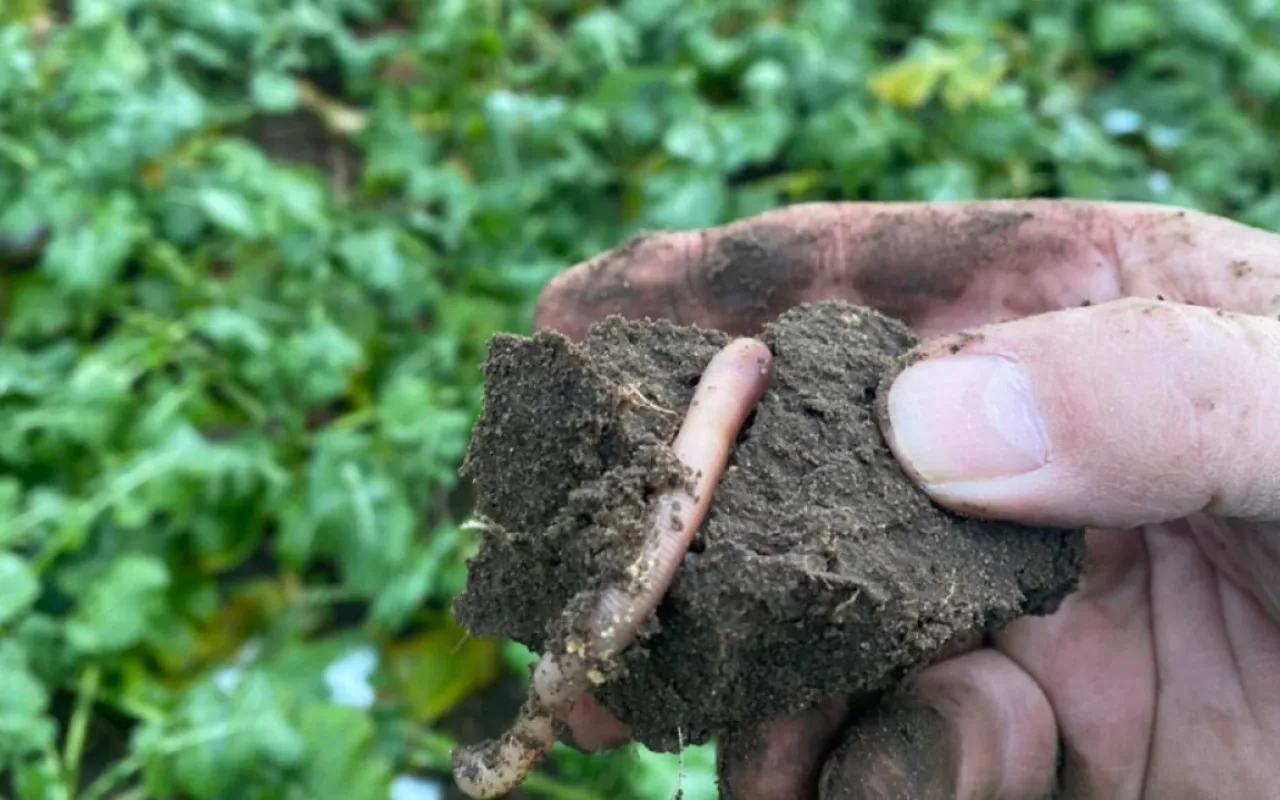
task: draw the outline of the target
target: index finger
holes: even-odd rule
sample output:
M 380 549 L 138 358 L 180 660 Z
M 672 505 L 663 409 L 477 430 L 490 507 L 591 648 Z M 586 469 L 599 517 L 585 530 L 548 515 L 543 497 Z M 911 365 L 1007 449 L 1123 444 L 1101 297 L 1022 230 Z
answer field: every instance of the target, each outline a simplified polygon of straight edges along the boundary
M 612 314 L 656 318 L 720 329 L 735 335 L 752 335 L 788 308 L 811 300 L 834 298 L 871 306 L 901 319 L 926 336 L 1077 305 L 1137 296 L 1228 308 L 1248 313 L 1273 314 L 1280 310 L 1280 236 L 1196 211 L 1144 204 L 1033 200 L 948 203 L 838 203 L 795 205 L 708 230 L 642 235 L 555 278 L 540 298 L 535 324 L 579 338 L 591 324 Z

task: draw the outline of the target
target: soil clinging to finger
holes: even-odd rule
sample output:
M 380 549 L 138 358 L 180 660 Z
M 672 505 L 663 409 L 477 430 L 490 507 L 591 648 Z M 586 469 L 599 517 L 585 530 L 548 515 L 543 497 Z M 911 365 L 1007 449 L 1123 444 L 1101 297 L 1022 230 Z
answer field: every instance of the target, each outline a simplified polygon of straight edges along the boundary
M 1083 534 L 964 519 L 940 510 L 907 479 L 884 442 L 876 418 L 877 389 L 917 343 L 905 325 L 865 308 L 828 300 L 789 311 L 760 336 L 774 354 L 772 383 L 745 427 L 692 550 L 643 638 L 621 655 L 616 676 L 595 691 L 596 698 L 647 745 L 660 751 L 808 708 L 835 694 L 865 696 L 884 691 L 955 643 L 998 628 L 1018 615 L 1049 612 L 1074 587 L 1083 557 Z M 554 333 L 496 338 L 486 365 L 486 401 L 466 462 L 487 529 L 456 612 L 474 634 L 513 637 L 537 650 L 564 640 L 569 600 L 617 582 L 635 557 L 652 498 L 683 480 L 669 447 L 707 362 L 730 340 L 721 332 L 612 318 L 594 327 L 579 346 Z
M 736 319 L 751 321 L 743 327 L 760 328 L 781 309 L 795 305 L 816 279 L 818 236 L 811 230 L 789 226 L 757 224 L 724 234 L 701 261 L 688 267 L 685 273 L 697 297 L 710 297 L 730 310 Z
M 952 800 L 956 795 L 956 776 L 946 722 L 935 710 L 916 704 L 906 697 L 896 697 L 869 715 L 858 720 L 846 733 L 840 745 L 825 764 L 818 794 L 819 800 Z
M 1107 275 L 1119 267 L 1114 218 L 1084 204 L 1054 204 L 1043 201 L 1000 201 L 963 204 L 840 204 L 789 207 L 709 230 L 641 234 L 561 277 L 541 300 L 539 322 L 581 336 L 588 324 L 615 313 L 634 319 L 658 318 L 720 329 L 735 335 L 754 335 L 790 307 L 819 298 L 838 298 L 873 307 L 915 326 L 964 303 L 1013 315 L 1038 313 L 1080 302 L 1069 287 L 1089 273 L 1090 290 L 1109 297 Z
M 1061 259 L 1077 245 L 1061 233 L 1034 231 L 1031 224 L 1038 218 L 1031 208 L 978 208 L 961 214 L 939 209 L 925 209 L 908 213 L 889 211 L 881 213 L 857 241 L 845 267 L 850 283 L 865 304 L 910 322 L 927 310 L 960 298 L 980 274 L 989 273 L 1031 274 L 1046 263 Z M 1031 301 L 1027 313 L 1042 310 L 1043 300 Z

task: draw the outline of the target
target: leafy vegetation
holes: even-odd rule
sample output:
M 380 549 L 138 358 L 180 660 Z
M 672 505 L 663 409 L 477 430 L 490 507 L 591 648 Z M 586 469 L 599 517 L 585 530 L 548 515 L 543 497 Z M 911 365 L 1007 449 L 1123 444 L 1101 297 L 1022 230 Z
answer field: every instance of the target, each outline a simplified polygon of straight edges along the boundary
M 404 0 L 6 0 L 0 7 L 0 761 L 8 795 L 20 798 L 427 798 L 444 779 L 451 740 L 529 659 L 512 644 L 464 638 L 447 614 L 465 577 L 467 493 L 454 476 L 481 393 L 476 366 L 493 331 L 527 329 L 536 291 L 557 270 L 612 246 L 638 228 L 702 227 L 790 202 L 823 199 L 937 199 L 1065 195 L 1180 203 L 1280 230 L 1280 4 L 1273 0 L 1011 0 L 872 3 L 868 0 Z M 562 748 L 525 795 L 561 799 L 670 797 L 677 758 L 638 751 L 588 759 Z M 686 797 L 713 797 L 711 751 L 685 754 Z

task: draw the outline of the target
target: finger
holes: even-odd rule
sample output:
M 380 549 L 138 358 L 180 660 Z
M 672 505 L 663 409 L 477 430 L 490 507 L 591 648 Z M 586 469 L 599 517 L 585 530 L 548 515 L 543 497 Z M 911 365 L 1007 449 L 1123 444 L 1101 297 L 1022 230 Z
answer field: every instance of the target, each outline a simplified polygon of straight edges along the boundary
M 1280 544 L 1280 526 L 1273 523 L 1258 524 L 1227 520 L 1198 513 L 1187 518 L 1185 524 L 1194 540 L 1193 550 L 1213 564 L 1217 595 L 1234 668 L 1251 715 L 1271 736 L 1280 733 L 1280 623 L 1280 572 L 1277 568 L 1277 548 Z M 1239 587 L 1258 587 L 1252 595 Z
M 1054 710 L 1064 750 L 1060 799 L 1107 798 L 1111 800 L 1138 800 L 1142 794 L 1154 717 L 1157 676 L 1151 629 L 1148 562 L 1143 537 L 1130 532 L 1097 530 L 1086 533 L 1087 561 L 1078 590 L 1064 600 L 1056 613 L 1046 617 L 1025 617 L 1014 621 L 995 637 L 999 648 L 1043 687 Z
M 847 698 L 833 698 L 813 709 L 741 731 L 732 731 L 722 736 L 717 746 L 718 776 L 722 796 L 728 800 L 798 800 L 815 797 L 819 772 L 841 727 L 849 707 Z
M 1151 567 L 1150 591 L 1153 621 L 1152 630 L 1157 662 L 1179 667 L 1162 671 L 1159 683 L 1162 710 L 1169 705 L 1216 706 L 1236 716 L 1247 714 L 1248 705 L 1240 684 L 1228 635 L 1218 586 L 1219 576 L 1196 543 L 1184 520 L 1174 525 L 1151 525 L 1144 528 L 1144 539 Z
M 590 694 L 583 694 L 563 720 L 569 729 L 573 744 L 585 752 L 598 752 L 614 749 L 628 743 L 631 738 L 630 730 L 621 723 Z
M 886 435 L 898 458 L 937 501 L 962 512 L 1047 525 L 1124 528 L 1167 521 L 1200 511 L 1249 520 L 1280 519 L 1280 406 L 1280 321 L 1154 301 L 1126 300 L 1094 308 L 1075 309 L 992 326 L 928 344 L 915 363 L 893 380 L 884 408 Z
M 1053 791 L 1057 758 L 1057 736 L 1054 714 L 1044 693 L 1030 677 L 1005 656 L 985 649 L 925 669 L 914 684 L 912 696 L 889 702 L 870 717 L 856 722 L 824 770 L 819 791 L 822 800 L 913 798 L 920 800 L 1034 800 Z
M 1249 658 L 1258 653 L 1252 642 L 1235 638 L 1231 632 L 1244 633 L 1231 618 L 1238 610 L 1239 592 L 1211 567 L 1184 520 L 1175 524 L 1144 526 L 1143 537 L 1150 561 L 1153 619 L 1152 636 L 1159 664 L 1158 720 L 1153 732 L 1145 791 L 1152 797 L 1271 797 L 1277 785 L 1274 736 L 1265 730 L 1265 709 L 1246 693 L 1246 670 L 1255 670 L 1262 664 Z M 1253 677 L 1274 684 L 1276 675 Z
M 814 299 L 837 298 L 874 307 L 901 318 L 926 335 L 1125 296 L 1146 296 L 1262 314 L 1280 311 L 1280 236 L 1201 213 L 1153 205 L 1059 201 L 986 201 L 950 204 L 890 203 L 799 204 L 708 230 L 641 236 L 556 278 L 541 296 L 534 324 L 579 338 L 591 324 L 611 314 L 667 319 L 751 335 L 787 308 Z
M 1251 715 L 1270 737 L 1280 735 L 1280 627 L 1256 599 L 1240 589 L 1239 585 L 1220 577 L 1218 581 L 1219 595 L 1233 657 Z
M 1273 626 L 1280 621 L 1280 524 L 1267 522 L 1253 523 L 1237 520 L 1228 520 L 1205 514 L 1196 514 L 1188 517 L 1188 522 L 1201 548 L 1219 570 L 1241 586 L 1255 588 L 1257 598 Z

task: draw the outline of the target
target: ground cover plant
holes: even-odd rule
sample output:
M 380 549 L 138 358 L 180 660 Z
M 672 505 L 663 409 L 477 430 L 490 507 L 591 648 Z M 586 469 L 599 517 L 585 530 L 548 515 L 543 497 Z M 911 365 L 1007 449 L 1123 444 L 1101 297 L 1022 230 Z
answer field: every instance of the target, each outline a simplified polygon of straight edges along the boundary
M 640 228 L 702 227 L 789 202 L 820 199 L 951 199 L 1065 195 L 1174 202 L 1280 230 L 1280 5 L 1266 0 L 899 2 L 765 0 L 434 0 L 428 3 L 369 0 L 8 0 L 0 5 L 0 765 L 5 795 L 21 798 L 420 798 L 447 787 L 449 748 L 502 730 L 522 696 L 529 653 L 502 641 L 466 637 L 449 612 L 478 537 L 467 524 L 473 497 L 456 473 L 480 406 L 480 361 L 492 333 L 527 330 L 537 289 L 561 268 L 613 246 Z M 675 788 L 678 758 L 638 750 L 587 759 L 561 747 L 522 790 L 526 798 L 663 798 Z M 709 746 L 683 756 L 685 797 L 714 797 Z

